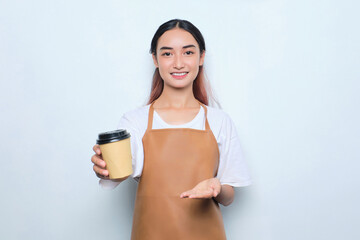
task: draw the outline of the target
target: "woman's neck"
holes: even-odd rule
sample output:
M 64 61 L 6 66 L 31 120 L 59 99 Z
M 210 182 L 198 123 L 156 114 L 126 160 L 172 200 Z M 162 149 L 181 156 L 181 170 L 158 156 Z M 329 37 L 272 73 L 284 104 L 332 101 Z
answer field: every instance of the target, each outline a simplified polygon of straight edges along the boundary
M 165 85 L 162 93 L 159 98 L 158 98 L 154 104 L 154 108 L 170 108 L 174 109 L 191 108 L 199 108 L 199 103 L 194 96 L 192 89 L 192 84 L 190 87 L 181 89 L 177 89 L 168 87 Z

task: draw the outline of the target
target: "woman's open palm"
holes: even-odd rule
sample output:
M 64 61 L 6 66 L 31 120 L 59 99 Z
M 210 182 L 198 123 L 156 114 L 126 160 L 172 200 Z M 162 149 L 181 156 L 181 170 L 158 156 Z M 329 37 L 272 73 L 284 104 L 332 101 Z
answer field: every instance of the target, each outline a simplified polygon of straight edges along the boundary
M 210 178 L 212 179 L 207 179 L 203 181 L 196 185 L 193 189 L 183 192 L 180 196 L 180 198 L 187 198 L 185 197 L 192 198 L 210 198 L 215 197 L 220 193 L 221 189 L 221 185 L 219 179 L 215 178 Z

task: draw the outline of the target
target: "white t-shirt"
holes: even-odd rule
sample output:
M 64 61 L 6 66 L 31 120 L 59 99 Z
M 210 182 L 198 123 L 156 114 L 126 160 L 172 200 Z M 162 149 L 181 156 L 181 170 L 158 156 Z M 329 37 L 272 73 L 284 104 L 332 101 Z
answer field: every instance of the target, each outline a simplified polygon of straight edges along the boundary
M 218 144 L 220 156 L 217 177 L 222 185 L 225 184 L 235 187 L 241 187 L 251 185 L 251 180 L 247 164 L 244 158 L 238 135 L 234 124 L 230 117 L 223 110 L 207 106 L 208 111 L 207 115 L 209 124 Z M 135 109 L 124 114 L 120 120 L 118 125 L 118 129 L 126 129 L 131 135 L 132 166 L 134 171 L 131 177 L 138 181 L 142 173 L 144 158 L 142 139 L 147 128 L 149 109 L 150 105 L 146 105 Z M 170 128 L 189 128 L 205 130 L 205 112 L 202 106 L 194 119 L 187 123 L 179 125 L 168 125 L 157 113 L 154 109 L 153 122 L 153 129 Z M 100 179 L 99 184 L 104 188 L 111 189 L 116 187 L 119 183 L 111 180 Z

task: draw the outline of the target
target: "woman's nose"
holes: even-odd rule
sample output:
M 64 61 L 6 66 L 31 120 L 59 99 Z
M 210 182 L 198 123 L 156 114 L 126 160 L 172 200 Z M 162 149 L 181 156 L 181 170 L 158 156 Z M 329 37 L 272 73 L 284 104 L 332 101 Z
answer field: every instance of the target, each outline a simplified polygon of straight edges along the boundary
M 179 57 L 179 55 L 175 57 L 174 62 L 174 68 L 179 69 L 183 68 L 184 66 L 183 60 L 181 54 Z

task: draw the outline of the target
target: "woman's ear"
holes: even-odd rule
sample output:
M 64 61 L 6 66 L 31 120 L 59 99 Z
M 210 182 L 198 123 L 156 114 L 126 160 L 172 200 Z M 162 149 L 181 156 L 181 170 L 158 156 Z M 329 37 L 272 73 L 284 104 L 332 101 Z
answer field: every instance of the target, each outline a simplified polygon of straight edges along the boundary
M 158 68 L 158 64 L 155 54 L 152 54 L 153 61 L 156 68 Z
M 205 54 L 205 50 L 204 50 L 201 55 L 200 57 L 200 61 L 199 65 L 202 66 L 204 64 Z

